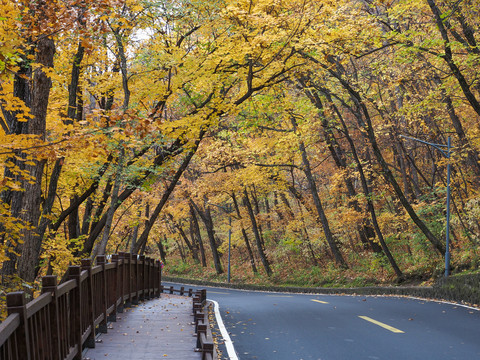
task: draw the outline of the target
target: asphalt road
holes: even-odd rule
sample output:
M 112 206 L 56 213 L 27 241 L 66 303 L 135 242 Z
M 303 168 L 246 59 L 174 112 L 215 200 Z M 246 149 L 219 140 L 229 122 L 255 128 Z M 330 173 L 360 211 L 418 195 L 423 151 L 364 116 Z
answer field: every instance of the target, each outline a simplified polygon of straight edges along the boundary
M 267 360 L 305 360 L 310 359 L 333 360 L 380 359 L 391 360 L 466 359 L 471 360 L 480 359 L 480 311 L 458 305 L 406 298 L 386 297 L 344 296 L 289 294 L 244 291 L 207 287 L 207 297 L 218 302 L 220 307 L 220 312 L 240 360 L 254 359 Z

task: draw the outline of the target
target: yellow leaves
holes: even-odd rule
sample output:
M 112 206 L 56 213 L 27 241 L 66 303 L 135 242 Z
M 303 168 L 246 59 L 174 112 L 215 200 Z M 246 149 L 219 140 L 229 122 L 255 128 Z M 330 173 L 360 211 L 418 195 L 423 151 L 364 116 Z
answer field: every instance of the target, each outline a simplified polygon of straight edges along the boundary
M 17 120 L 21 122 L 25 122 L 34 117 L 30 112 L 30 109 L 25 105 L 24 101 L 13 95 L 13 87 L 11 82 L 2 84 L 0 88 L 0 101 L 4 110 L 16 113 Z M 3 112 L 0 112 L 0 117 L 4 120 Z
M 66 240 L 64 236 L 60 234 L 55 236 L 52 234 L 47 234 L 46 239 L 43 244 L 43 251 L 41 257 L 45 263 L 50 263 L 53 269 L 53 273 L 59 275 L 64 273 L 70 264 L 77 262 L 79 260 L 72 254 L 76 251 L 81 251 L 83 247 L 84 237 L 82 237 L 75 239 Z
M 12 1 L 8 0 L 0 0 L 0 7 L 2 11 L 0 15 L 0 81 L 10 77 L 15 65 L 19 59 L 19 55 L 22 53 L 20 49 L 25 40 L 19 33 L 19 21 L 20 11 L 19 6 Z

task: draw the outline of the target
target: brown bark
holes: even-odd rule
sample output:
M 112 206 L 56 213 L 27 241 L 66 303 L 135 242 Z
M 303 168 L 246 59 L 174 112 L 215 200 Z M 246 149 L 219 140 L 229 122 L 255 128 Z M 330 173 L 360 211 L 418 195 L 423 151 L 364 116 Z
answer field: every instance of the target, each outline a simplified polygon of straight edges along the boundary
M 470 86 L 467 80 L 456 63 L 453 58 L 453 53 L 451 48 L 451 44 L 446 27 L 445 27 L 441 12 L 439 8 L 436 4 L 434 0 L 426 0 L 432 12 L 437 26 L 444 42 L 444 53 L 441 57 L 445 60 L 451 71 L 453 75 L 457 80 L 467 100 L 475 112 L 480 116 L 480 102 L 476 98 L 472 91 L 471 92 Z
M 388 247 L 386 243 L 378 223 L 374 205 L 372 199 L 372 193 L 370 189 L 369 183 L 365 174 L 362 163 L 359 157 L 353 140 L 350 135 L 349 130 L 344 120 L 342 115 L 336 106 L 334 106 L 335 112 L 342 125 L 344 132 L 344 134 L 348 142 L 359 173 L 363 191 L 367 202 L 367 208 L 370 214 L 375 232 L 376 233 L 382 249 L 396 275 L 398 280 L 403 280 L 403 274 Z
M 199 262 L 198 254 L 197 253 L 195 248 L 188 238 L 185 232 L 181 226 L 177 223 L 173 217 L 173 215 L 169 213 L 166 214 L 168 218 L 172 224 L 174 229 L 179 233 L 181 237 L 184 241 L 192 256 L 192 258 L 195 262 Z
M 160 201 L 154 210 L 139 239 L 134 249 L 132 249 L 133 253 L 137 253 L 142 246 L 147 243 L 149 234 L 152 228 L 160 213 L 174 189 L 183 173 L 186 169 L 197 150 L 203 136 L 203 134 L 201 134 L 199 139 L 195 143 L 193 148 L 191 148 L 183 160 L 179 168 L 178 168 L 169 185 L 165 191 Z
M 336 78 L 349 94 L 352 100 L 358 107 L 359 111 L 355 112 L 360 125 L 364 128 L 374 154 L 378 162 L 382 169 L 384 178 L 393 188 L 400 202 L 407 212 L 412 220 L 440 254 L 445 255 L 445 246 L 430 230 L 415 212 L 409 201 L 408 201 L 385 160 L 377 142 L 376 137 L 370 115 L 361 95 L 351 86 L 349 82 L 342 77 L 342 75 L 334 71 L 331 67 L 321 63 L 307 54 L 302 54 L 306 57 L 315 62 Z
M 257 248 L 257 252 L 259 256 L 263 266 L 268 276 L 272 276 L 272 270 L 271 270 L 269 261 L 265 253 L 263 240 L 262 240 L 253 209 L 249 197 L 248 193 L 245 188 L 243 194 L 244 195 L 243 200 L 245 206 L 246 206 L 250 219 L 252 226 L 252 230 L 254 234 L 256 242 Z
M 254 254 L 252 250 L 248 236 L 242 222 L 241 229 L 242 235 L 246 246 L 248 255 L 249 257 L 250 263 L 253 273 L 257 273 L 257 268 L 255 262 Z M 242 221 L 242 219 L 240 211 L 236 197 L 234 193 L 231 194 L 231 195 L 234 205 L 235 211 L 239 220 Z
M 28 170 L 31 176 L 35 179 L 34 183 L 26 182 L 22 208 L 23 220 L 33 225 L 35 230 L 26 230 L 23 244 L 21 256 L 18 263 L 18 272 L 20 277 L 27 281 L 33 281 L 40 252 L 42 239 L 36 232 L 40 216 L 41 194 L 41 183 L 45 161 L 39 160 L 33 165 Z M 37 68 L 33 74 L 32 97 L 32 103 L 31 112 L 34 117 L 29 122 L 29 133 L 38 136 L 41 140 L 45 140 L 46 122 L 47 109 L 52 82 L 50 78 L 45 74 L 42 68 Z M 53 67 L 53 59 L 55 52 L 55 46 L 54 42 L 51 38 L 45 37 L 38 40 L 36 62 L 47 68 Z
M 320 199 L 315 181 L 311 169 L 310 162 L 307 155 L 305 146 L 302 140 L 299 139 L 299 147 L 302 157 L 303 169 L 309 185 L 310 192 L 313 198 L 315 208 L 316 208 L 318 217 L 322 225 L 326 240 L 334 257 L 337 264 L 342 267 L 348 267 L 340 251 L 336 241 L 330 229 L 329 223 L 325 213 Z M 291 116 L 291 122 L 295 132 L 297 132 L 298 126 L 295 119 Z
M 315 91 L 310 91 L 305 80 L 299 80 L 307 96 L 319 111 L 322 121 L 322 127 L 327 146 L 337 167 L 341 170 L 346 172 L 348 170 L 345 156 L 345 152 L 337 140 L 333 131 L 332 126 L 328 123 L 327 116 L 325 116 L 323 102 Z M 360 240 L 365 248 L 368 247 L 375 252 L 382 252 L 381 248 L 372 239 L 375 235 L 371 225 L 367 219 L 365 219 L 362 225 L 357 226 L 357 230 Z M 349 204 L 356 212 L 361 213 L 363 212 L 356 199 L 356 191 L 352 181 L 351 177 L 347 175 L 343 178 L 348 192 L 349 200 Z
M 204 210 L 201 210 L 197 204 L 191 199 L 189 199 L 190 203 L 194 208 L 199 215 L 207 231 L 207 233 L 211 250 L 215 268 L 218 275 L 223 273 L 222 265 L 221 264 L 216 242 L 215 237 L 215 232 L 212 219 L 210 210 L 208 207 Z
M 195 209 L 189 201 L 190 217 L 190 226 L 192 241 L 195 238 L 198 244 L 200 252 L 201 258 L 202 267 L 206 267 L 207 266 L 204 246 L 197 217 L 195 213 Z

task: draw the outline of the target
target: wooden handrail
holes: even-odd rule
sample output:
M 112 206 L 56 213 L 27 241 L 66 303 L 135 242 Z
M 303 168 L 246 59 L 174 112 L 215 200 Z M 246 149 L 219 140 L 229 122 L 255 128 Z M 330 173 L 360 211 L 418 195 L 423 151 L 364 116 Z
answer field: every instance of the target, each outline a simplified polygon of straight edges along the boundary
M 51 359 L 58 360 L 81 360 L 83 347 L 95 347 L 95 334 L 107 331 L 107 321 L 115 321 L 117 312 L 122 312 L 123 308 L 138 303 L 138 301 L 161 296 L 161 265 L 158 260 L 124 253 L 112 256 L 112 263 L 107 263 L 104 256 L 97 257 L 97 266 L 92 266 L 90 260 L 82 260 L 82 266 L 70 266 L 67 272 L 68 276 L 65 283 L 58 285 L 56 276 L 46 276 L 42 278 L 42 294 L 27 304 L 24 292 L 7 293 L 7 319 L 0 324 L 0 360 L 11 360 Z

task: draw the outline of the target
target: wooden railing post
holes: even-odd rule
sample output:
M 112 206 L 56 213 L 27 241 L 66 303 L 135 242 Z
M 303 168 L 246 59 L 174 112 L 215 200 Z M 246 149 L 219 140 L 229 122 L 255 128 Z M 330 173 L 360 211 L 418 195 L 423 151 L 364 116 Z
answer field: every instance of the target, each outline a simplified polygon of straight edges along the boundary
M 151 289 L 152 297 L 157 297 L 157 294 L 155 289 L 156 287 L 156 276 L 157 278 L 156 271 L 156 261 L 155 259 L 151 259 L 150 268 L 151 273 L 150 274 L 150 285 Z
M 127 297 L 125 303 L 125 307 L 128 307 L 127 308 L 132 306 L 132 271 L 131 258 L 131 254 L 129 253 L 124 253 L 124 265 L 126 269 L 125 274 L 125 288 L 124 290 Z
M 93 262 L 89 259 L 81 259 L 81 271 L 86 270 L 88 274 L 87 283 L 87 287 L 88 289 L 87 294 L 81 294 L 85 297 L 84 299 L 88 306 L 87 314 L 82 314 L 82 316 L 88 316 L 88 320 L 90 324 L 91 328 L 91 332 L 86 341 L 85 345 L 89 348 L 95 348 L 95 308 L 93 300 L 93 282 L 91 268 Z
M 155 296 L 155 282 L 154 278 L 155 274 L 155 259 L 150 258 L 150 262 L 148 264 L 148 286 L 150 293 L 150 298 L 154 298 Z
M 130 254 L 132 263 L 132 277 L 131 281 L 132 287 L 132 291 L 134 294 L 132 298 L 132 304 L 134 305 L 138 305 L 139 301 L 139 287 L 140 283 L 139 264 L 139 257 L 135 254 Z
M 72 333 L 74 337 L 74 341 L 77 351 L 74 360 L 82 360 L 82 320 L 82 293 L 80 277 L 81 273 L 81 268 L 78 266 L 69 266 L 68 272 L 69 274 L 69 279 L 76 281 L 76 288 L 72 290 L 71 303 L 71 315 Z
M 51 341 L 53 354 L 50 355 L 52 359 L 62 360 L 61 357 L 61 346 L 59 318 L 59 312 L 57 298 L 57 276 L 52 275 L 42 276 L 42 294 L 47 293 L 52 293 L 52 301 L 50 305 L 49 315 L 50 317 L 48 320 L 50 324 L 51 331 L 52 337 Z
M 149 282 L 149 273 L 150 259 L 149 257 L 145 257 L 144 262 L 144 286 L 143 284 L 144 290 L 144 299 L 147 300 L 151 298 Z
M 162 269 L 161 268 L 161 264 L 159 260 L 156 260 L 155 265 L 155 269 L 154 269 L 156 276 L 155 281 L 154 288 L 158 289 L 157 290 L 155 294 L 156 297 L 161 297 L 161 273 Z
M 115 265 L 114 272 L 115 275 L 113 276 L 114 280 L 110 283 L 107 284 L 109 294 L 115 294 L 111 297 L 114 299 L 114 308 L 113 312 L 109 316 L 108 321 L 116 322 L 116 313 L 123 311 L 123 307 L 120 311 L 119 304 L 119 299 L 122 295 L 121 294 L 122 285 L 121 287 L 121 277 L 120 270 L 121 272 L 121 267 L 119 263 L 119 254 L 112 254 L 112 261 Z
M 102 302 L 101 307 L 103 315 L 103 319 L 100 323 L 97 330 L 101 333 L 107 333 L 107 309 L 108 305 L 107 284 L 106 263 L 106 259 L 105 255 L 98 255 L 96 259 L 96 264 L 102 268 L 101 275 L 101 293 Z
M 26 302 L 25 293 L 22 291 L 18 292 L 8 293 L 6 297 L 8 315 L 18 313 L 20 317 L 20 323 L 19 327 L 16 331 L 18 351 L 19 359 L 31 360 L 30 347 L 30 342 L 28 330 L 28 325 L 26 311 Z
M 118 276 L 119 274 L 119 290 L 117 294 L 121 300 L 119 305 L 117 309 L 118 313 L 123 313 L 125 305 L 125 295 L 127 291 L 125 284 L 126 270 L 126 264 L 125 253 L 121 252 L 119 252 L 119 261 L 118 265 L 120 266 L 119 269 Z
M 140 255 L 139 260 L 140 261 L 139 268 L 139 283 L 137 287 L 137 289 L 139 288 L 141 292 L 141 294 L 139 298 L 139 300 L 143 301 L 148 297 L 146 296 L 147 288 L 145 283 L 146 273 L 146 259 L 145 255 Z
M 150 258 L 149 257 L 148 266 L 148 287 L 149 297 L 152 298 L 155 296 L 154 288 L 154 284 L 153 279 L 155 262 L 154 259 Z

